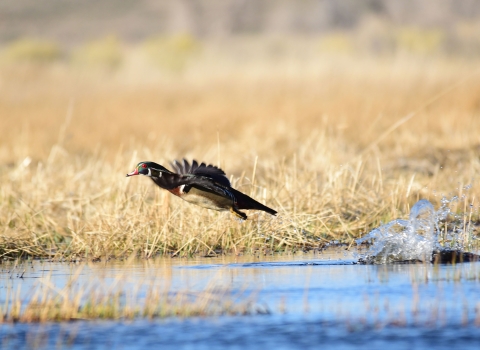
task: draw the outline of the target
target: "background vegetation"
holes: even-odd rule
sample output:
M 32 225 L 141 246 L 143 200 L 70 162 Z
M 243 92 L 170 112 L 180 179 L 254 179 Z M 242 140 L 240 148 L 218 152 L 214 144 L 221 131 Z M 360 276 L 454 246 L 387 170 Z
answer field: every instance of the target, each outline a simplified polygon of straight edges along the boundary
M 242 29 L 216 32 L 200 25 L 175 31 L 169 25 L 157 32 L 146 17 L 143 35 L 110 34 L 102 29 L 66 40 L 56 16 L 73 8 L 58 7 L 50 13 L 58 31 L 42 28 L 37 36 L 25 26 L 3 28 L 0 62 L 0 256 L 87 257 L 93 259 L 137 253 L 148 258 L 157 254 L 181 255 L 256 252 L 318 248 L 335 239 L 351 244 L 354 239 L 385 221 L 408 215 L 409 209 L 420 197 L 431 200 L 437 208 L 443 195 L 452 200 L 451 209 L 474 221 L 461 227 L 474 233 L 478 209 L 480 150 L 480 86 L 475 11 L 454 12 L 447 27 L 441 13 L 451 2 L 435 8 L 432 21 L 401 21 L 401 8 L 393 11 L 389 2 L 370 1 L 360 17 L 338 22 L 323 21 L 303 36 L 301 26 L 276 27 L 258 18 L 260 36 Z M 182 157 L 221 165 L 236 187 L 280 212 L 277 218 L 261 213 L 251 213 L 248 222 L 239 222 L 230 215 L 194 207 L 160 190 L 145 178 L 124 178 L 137 162 L 148 159 L 163 164 Z M 1 4 L 20 24 L 26 16 L 13 1 Z M 188 6 L 172 11 L 181 18 Z M 198 2 L 204 10 L 210 2 Z M 138 5 L 132 16 L 145 7 Z

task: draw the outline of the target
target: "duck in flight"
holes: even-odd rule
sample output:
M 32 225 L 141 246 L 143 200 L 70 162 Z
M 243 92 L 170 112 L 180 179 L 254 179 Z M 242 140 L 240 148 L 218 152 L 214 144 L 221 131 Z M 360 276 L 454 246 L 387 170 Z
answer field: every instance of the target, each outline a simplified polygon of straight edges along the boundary
M 245 220 L 248 216 L 240 209 L 253 210 L 259 210 L 264 211 L 272 215 L 277 215 L 276 211 L 258 202 L 252 198 L 232 188 L 230 183 L 223 170 L 215 166 L 203 163 L 199 164 L 194 159 L 190 165 L 185 159 L 181 162 L 175 161 L 171 164 L 175 172 L 173 172 L 158 164 L 153 162 L 140 162 L 133 171 L 127 174 L 126 176 L 144 175 L 150 177 L 156 185 L 189 202 L 206 208 L 221 211 L 230 211 L 240 218 Z

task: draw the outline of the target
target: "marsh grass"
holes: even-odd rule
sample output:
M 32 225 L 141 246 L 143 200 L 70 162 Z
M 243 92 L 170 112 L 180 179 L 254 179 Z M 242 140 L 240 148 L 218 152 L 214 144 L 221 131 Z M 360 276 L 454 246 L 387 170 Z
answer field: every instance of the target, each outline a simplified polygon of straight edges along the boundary
M 181 74 L 172 74 L 148 64 L 143 47 L 122 50 L 122 65 L 115 70 L 84 69 L 63 61 L 41 66 L 8 63 L 0 67 L 0 117 L 2 136 L 0 143 L 0 257 L 46 257 L 54 259 L 107 259 L 136 253 L 146 258 L 164 254 L 178 256 L 256 253 L 316 249 L 333 240 L 354 244 L 354 240 L 383 222 L 408 215 L 410 207 L 420 198 L 429 199 L 438 209 L 442 197 L 459 197 L 450 204 L 467 235 L 475 242 L 477 234 L 479 186 L 480 79 L 478 61 L 437 56 L 402 55 L 381 57 L 319 52 L 307 40 L 283 44 L 282 50 L 271 50 L 272 45 L 241 39 L 233 46 L 204 43 L 194 60 L 186 62 Z M 124 178 L 138 161 L 151 160 L 167 166 L 170 161 L 184 157 L 219 165 L 225 170 L 235 187 L 278 211 L 278 217 L 250 211 L 247 222 L 240 222 L 231 215 L 195 207 L 159 189 L 146 177 Z

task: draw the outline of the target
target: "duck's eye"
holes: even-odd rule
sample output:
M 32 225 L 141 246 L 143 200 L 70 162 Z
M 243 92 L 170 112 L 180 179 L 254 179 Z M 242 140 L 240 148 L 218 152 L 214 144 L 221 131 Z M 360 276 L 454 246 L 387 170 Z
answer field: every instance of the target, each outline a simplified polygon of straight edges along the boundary
M 142 164 L 141 167 L 143 168 L 147 168 L 147 165 L 146 164 Z

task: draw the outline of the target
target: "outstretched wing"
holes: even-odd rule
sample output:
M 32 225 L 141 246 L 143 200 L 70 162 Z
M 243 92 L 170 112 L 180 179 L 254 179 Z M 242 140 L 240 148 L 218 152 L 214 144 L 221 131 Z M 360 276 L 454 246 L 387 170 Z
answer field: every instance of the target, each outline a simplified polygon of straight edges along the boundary
M 215 166 L 211 165 L 206 165 L 203 161 L 200 165 L 196 160 L 192 160 L 192 164 L 189 164 L 187 160 L 183 159 L 183 161 L 175 161 L 171 164 L 175 172 L 182 175 L 186 175 L 188 174 L 197 176 L 204 177 L 211 179 L 215 182 L 224 186 L 230 187 L 231 186 L 230 182 L 226 176 L 225 172 L 221 169 Z

